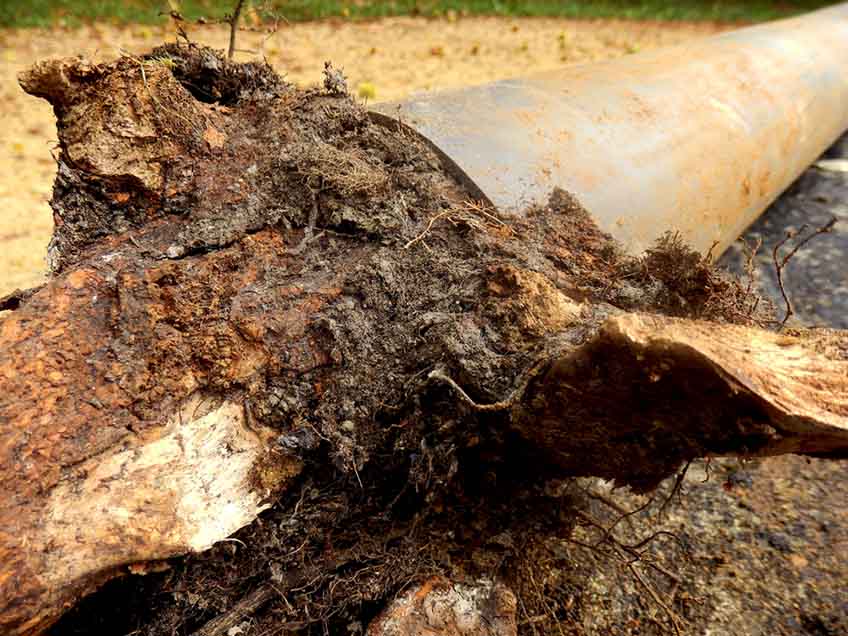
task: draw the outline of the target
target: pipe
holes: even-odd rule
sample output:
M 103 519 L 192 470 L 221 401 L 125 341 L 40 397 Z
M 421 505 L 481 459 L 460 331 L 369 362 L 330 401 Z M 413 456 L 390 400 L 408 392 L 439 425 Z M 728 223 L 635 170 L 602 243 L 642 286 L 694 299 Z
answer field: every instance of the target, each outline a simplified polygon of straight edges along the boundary
M 398 120 L 416 131 L 447 156 L 460 177 L 476 186 L 477 193 L 504 211 L 517 213 L 531 203 L 545 200 L 555 185 L 569 191 L 588 209 L 600 227 L 621 241 L 634 254 L 642 251 L 667 230 L 676 230 L 697 250 L 719 254 L 848 127 L 848 3 L 808 14 L 601 63 L 575 65 L 552 72 L 424 96 L 410 101 L 377 105 L 377 118 Z

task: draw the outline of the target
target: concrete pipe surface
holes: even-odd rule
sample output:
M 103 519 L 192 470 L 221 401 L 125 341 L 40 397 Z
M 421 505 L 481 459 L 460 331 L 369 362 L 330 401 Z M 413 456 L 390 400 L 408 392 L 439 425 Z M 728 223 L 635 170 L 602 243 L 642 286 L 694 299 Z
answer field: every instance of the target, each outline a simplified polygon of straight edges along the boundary
M 544 201 L 555 185 L 569 191 L 591 212 L 600 227 L 614 236 L 632 252 L 640 252 L 667 230 L 678 230 L 694 248 L 719 254 L 848 127 L 848 3 L 808 14 L 600 63 L 582 64 L 547 73 L 430 95 L 404 102 L 377 105 L 378 117 L 397 119 L 426 138 L 451 160 L 457 173 L 478 188 L 477 192 L 504 211 L 517 213 L 531 203 Z

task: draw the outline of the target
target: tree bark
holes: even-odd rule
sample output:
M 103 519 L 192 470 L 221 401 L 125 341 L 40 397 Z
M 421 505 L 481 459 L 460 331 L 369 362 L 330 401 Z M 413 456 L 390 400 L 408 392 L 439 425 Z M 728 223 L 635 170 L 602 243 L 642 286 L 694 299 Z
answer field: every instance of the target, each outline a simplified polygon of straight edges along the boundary
M 80 60 L 44 62 L 20 78 L 25 90 L 54 104 L 62 149 L 53 199 L 56 229 L 50 248 L 51 281 L 31 295 L 19 294 L 0 324 L 0 531 L 0 632 L 16 635 L 40 633 L 78 599 L 114 576 L 145 569 L 144 563 L 208 548 L 252 521 L 295 483 L 308 461 L 356 478 L 411 430 L 405 447 L 424 447 L 424 440 L 460 420 L 462 431 L 499 431 L 519 435 L 540 458 L 540 477 L 590 475 L 613 479 L 645 492 L 693 458 L 729 454 L 752 456 L 786 453 L 848 458 L 848 335 L 821 331 L 778 334 L 751 327 L 751 314 L 735 325 L 671 316 L 660 300 L 626 301 L 626 282 L 607 279 L 629 266 L 568 195 L 556 193 L 548 206 L 509 219 L 477 205 L 445 174 L 432 150 L 398 126 L 378 126 L 347 96 L 293 89 L 260 64 L 236 65 L 203 48 L 169 46 L 147 56 L 96 66 Z M 479 434 L 463 433 L 462 444 L 480 444 Z M 487 633 L 512 633 L 506 624 Z

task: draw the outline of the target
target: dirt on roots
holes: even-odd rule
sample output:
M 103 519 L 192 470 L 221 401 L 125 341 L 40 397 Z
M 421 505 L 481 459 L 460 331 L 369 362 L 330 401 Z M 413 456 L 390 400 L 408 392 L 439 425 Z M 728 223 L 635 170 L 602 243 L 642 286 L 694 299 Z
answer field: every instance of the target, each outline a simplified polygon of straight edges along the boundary
M 400 124 L 379 125 L 329 75 L 326 87 L 298 90 L 262 64 L 235 64 L 203 46 L 169 45 L 102 66 L 79 62 L 37 67 L 22 80 L 27 90 L 54 103 L 62 146 L 52 205 L 57 226 L 49 249 L 53 274 L 124 251 L 141 274 L 122 272 L 115 354 L 133 370 L 131 415 L 139 422 L 153 421 L 160 400 L 185 393 L 180 369 L 191 366 L 205 391 L 244 395 L 252 418 L 276 429 L 279 451 L 303 463 L 300 475 L 253 524 L 208 551 L 133 570 L 139 575 L 111 582 L 82 602 L 51 629 L 53 634 L 140 633 L 155 636 L 192 633 L 251 594 L 260 600 L 238 633 L 361 633 L 387 602 L 412 584 L 438 574 L 453 580 L 502 579 L 517 595 L 520 633 L 579 633 L 587 575 L 564 546 L 575 545 L 574 530 L 597 518 L 590 468 L 577 462 L 570 473 L 513 426 L 505 409 L 491 408 L 527 388 L 553 354 L 565 354 L 592 339 L 608 316 L 633 311 L 748 325 L 767 325 L 771 317 L 750 286 L 721 273 L 670 234 L 640 258 L 626 256 L 568 193 L 554 190 L 547 203 L 509 216 L 475 201 L 446 172 L 428 146 Z M 645 453 L 611 462 L 610 476 L 646 492 L 703 450 L 663 430 L 644 441 Z M 628 385 L 633 360 L 611 359 L 599 367 L 596 386 Z M 276 353 L 259 374 L 233 374 L 259 345 Z M 587 393 L 574 418 L 609 410 L 609 392 Z M 169 317 L 151 328 L 135 310 L 152 297 Z M 660 384 L 653 390 L 682 396 L 676 410 L 691 406 L 689 388 Z M 120 128 L 127 153 L 102 153 Z M 630 550 L 607 532 L 605 547 L 622 556 Z M 746 441 L 767 434 L 752 423 Z M 587 431 L 586 447 L 605 453 Z M 592 364 L 605 359 L 601 343 Z

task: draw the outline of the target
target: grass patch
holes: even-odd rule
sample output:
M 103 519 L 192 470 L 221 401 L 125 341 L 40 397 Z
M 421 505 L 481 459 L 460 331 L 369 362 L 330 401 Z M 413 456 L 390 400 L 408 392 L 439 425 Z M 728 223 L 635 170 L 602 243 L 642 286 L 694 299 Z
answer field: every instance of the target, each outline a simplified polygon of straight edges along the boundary
M 397 0 L 254 0 L 254 6 L 264 6 L 266 12 L 284 16 L 291 21 L 311 20 L 338 16 L 358 19 L 400 15 L 419 15 L 429 17 L 452 15 L 547 16 L 590 19 L 595 18 L 618 18 L 660 20 L 705 20 L 739 22 L 753 22 L 788 16 L 833 4 L 822 0 L 795 0 L 787 2 L 772 2 L 761 0 L 693 0 L 671 3 L 660 0 Z M 169 3 L 165 0 L 0 0 L 0 27 L 76 26 L 91 21 L 106 21 L 114 23 L 162 23 L 166 18 Z M 231 10 L 235 0 L 182 0 L 179 4 L 184 17 L 194 20 L 202 16 L 211 19 L 221 18 Z

